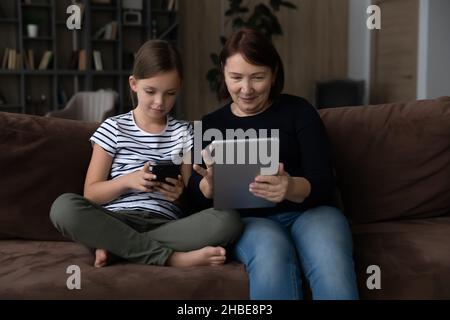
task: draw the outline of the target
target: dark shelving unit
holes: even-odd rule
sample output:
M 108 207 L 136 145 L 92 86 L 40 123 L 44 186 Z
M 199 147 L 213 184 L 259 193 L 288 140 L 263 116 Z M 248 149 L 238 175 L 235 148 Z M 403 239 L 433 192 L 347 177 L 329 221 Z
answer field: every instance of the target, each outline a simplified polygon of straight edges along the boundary
M 78 0 L 83 7 L 81 30 L 67 30 L 66 20 L 69 16 L 65 9 L 72 4 L 73 0 L 31 0 L 31 4 L 25 4 L 25 0 L 1 0 L 0 5 L 0 61 L 2 64 L 6 48 L 13 49 L 22 56 L 22 65 L 15 69 L 0 69 L 0 98 L 4 98 L 4 104 L 0 104 L 0 111 L 15 112 L 43 115 L 49 111 L 60 109 L 65 106 L 61 98 L 67 102 L 73 94 L 79 91 L 87 91 L 111 88 L 119 94 L 117 113 L 122 113 L 132 109 L 132 104 L 129 95 L 128 78 L 131 73 L 132 61 L 135 53 L 144 41 L 155 38 L 167 40 L 178 46 L 178 15 L 176 11 L 163 10 L 167 6 L 168 0 L 144 0 L 141 12 L 141 25 L 124 24 L 123 17 L 127 9 L 122 7 L 123 0 L 111 0 L 109 4 L 98 4 L 93 0 Z M 95 39 L 94 35 L 106 24 L 113 21 L 117 22 L 116 39 Z M 86 50 L 86 70 L 71 69 L 72 51 Z M 38 37 L 30 38 L 27 34 L 26 20 L 31 17 L 40 20 Z M 44 70 L 37 70 L 43 55 L 46 50 L 52 51 L 53 55 L 48 68 Z M 34 53 L 34 70 L 27 69 L 23 56 L 31 49 Z M 100 51 L 104 70 L 96 70 L 93 57 L 94 50 Z M 40 99 L 45 96 L 44 102 Z

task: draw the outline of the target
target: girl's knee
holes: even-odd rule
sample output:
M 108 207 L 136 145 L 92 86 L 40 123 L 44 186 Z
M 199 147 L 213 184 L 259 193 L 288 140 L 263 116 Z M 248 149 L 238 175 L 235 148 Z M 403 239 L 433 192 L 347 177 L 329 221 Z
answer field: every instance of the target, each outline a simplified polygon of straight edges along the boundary
M 244 226 L 239 213 L 236 211 L 231 210 L 227 210 L 218 212 L 216 216 L 220 218 L 218 219 L 220 220 L 216 226 L 215 231 L 217 234 L 222 236 L 224 241 L 223 242 L 231 243 L 236 241 L 242 233 Z
M 62 224 L 70 223 L 73 219 L 73 215 L 76 211 L 76 203 L 83 197 L 79 195 L 72 193 L 64 193 L 57 198 L 53 203 L 50 210 L 50 219 L 57 229 Z

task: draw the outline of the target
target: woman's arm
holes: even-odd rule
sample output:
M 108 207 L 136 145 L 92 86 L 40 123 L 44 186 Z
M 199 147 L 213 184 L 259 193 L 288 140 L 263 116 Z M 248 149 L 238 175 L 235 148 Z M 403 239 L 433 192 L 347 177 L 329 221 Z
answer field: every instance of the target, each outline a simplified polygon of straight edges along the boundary
M 289 177 L 288 187 L 286 193 L 285 199 L 297 203 L 302 203 L 309 195 L 311 191 L 311 186 L 308 180 L 302 177 Z
M 273 202 L 278 203 L 287 200 L 297 203 L 302 203 L 309 195 L 311 191 L 311 186 L 308 180 L 302 177 L 292 177 L 284 170 L 284 166 L 281 162 L 279 166 L 278 174 L 273 176 L 261 175 L 256 177 L 254 182 L 250 183 L 250 191 L 255 195 L 266 199 Z

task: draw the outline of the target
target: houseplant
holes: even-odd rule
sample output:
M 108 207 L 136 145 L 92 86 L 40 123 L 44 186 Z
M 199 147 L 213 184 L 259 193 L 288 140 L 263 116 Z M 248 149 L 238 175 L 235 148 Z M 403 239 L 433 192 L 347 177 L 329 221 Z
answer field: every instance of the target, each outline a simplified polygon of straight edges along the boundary
M 256 4 L 251 12 L 248 7 L 242 5 L 242 0 L 228 0 L 229 5 L 225 15 L 226 19 L 225 23 L 227 24 L 231 22 L 232 30 L 233 32 L 244 27 L 250 27 L 259 30 L 272 41 L 273 36 L 282 35 L 282 28 L 275 13 L 279 11 L 282 6 L 291 9 L 297 9 L 296 5 L 288 1 L 278 0 L 270 0 L 268 6 L 263 2 Z M 211 90 L 217 94 L 220 84 L 220 72 L 219 57 L 217 53 L 211 53 L 210 56 L 213 66 L 208 72 L 206 76 Z M 226 43 L 227 38 L 221 35 L 220 39 L 222 46 Z
M 35 38 L 38 36 L 39 32 L 39 27 L 41 23 L 42 23 L 44 19 L 40 16 L 36 15 L 36 13 L 32 14 L 31 12 L 26 12 L 24 15 L 24 24 L 26 27 L 27 32 L 27 36 L 31 38 Z

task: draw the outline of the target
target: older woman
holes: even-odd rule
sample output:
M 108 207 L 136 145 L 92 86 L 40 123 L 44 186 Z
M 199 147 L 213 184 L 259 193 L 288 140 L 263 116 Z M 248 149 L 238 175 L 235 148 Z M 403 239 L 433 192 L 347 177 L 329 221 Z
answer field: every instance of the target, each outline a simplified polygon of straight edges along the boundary
M 277 203 L 273 208 L 239 210 L 245 225 L 244 233 L 232 250 L 232 257 L 245 264 L 250 283 L 250 298 L 255 299 L 302 299 L 302 272 L 308 281 L 314 299 L 357 299 L 358 295 L 352 255 L 352 239 L 348 224 L 342 213 L 333 206 L 334 180 L 328 140 L 323 124 L 314 107 L 302 98 L 281 93 L 284 83 L 284 74 L 282 62 L 274 46 L 260 33 L 251 29 L 244 29 L 231 36 L 223 48 L 220 57 L 223 85 L 221 92 L 223 98 L 231 98 L 231 102 L 202 118 L 203 131 L 213 128 L 220 130 L 225 135 L 226 129 L 254 129 L 279 130 L 280 148 L 280 167 L 276 176 L 258 176 L 248 189 L 255 195 Z M 195 172 L 190 179 L 190 186 L 202 206 L 210 206 L 213 195 L 213 172 L 211 167 L 194 165 Z

